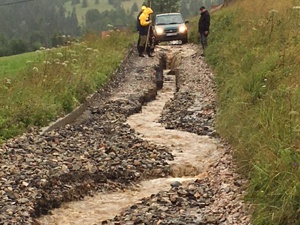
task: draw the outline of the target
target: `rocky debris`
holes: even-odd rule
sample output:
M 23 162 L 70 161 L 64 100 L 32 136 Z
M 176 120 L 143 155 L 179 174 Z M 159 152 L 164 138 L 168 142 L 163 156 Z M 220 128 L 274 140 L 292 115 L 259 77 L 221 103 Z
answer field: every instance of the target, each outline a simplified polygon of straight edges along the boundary
M 183 225 L 190 224 L 211 225 L 215 224 L 222 225 L 250 225 L 249 206 L 242 200 L 245 194 L 246 181 L 235 172 L 236 170 L 233 161 L 230 147 L 224 144 L 224 155 L 213 165 L 208 170 L 204 179 L 199 179 L 189 183 L 172 182 L 170 190 L 152 194 L 149 198 L 144 198 L 120 214 L 109 220 L 101 222 L 104 224 L 115 225 L 120 224 L 124 225 L 155 224 L 166 225 L 170 224 Z M 160 122 L 164 124 L 167 129 L 177 129 L 195 133 L 201 135 L 208 135 L 212 137 L 218 136 L 214 127 L 214 122 L 216 118 L 215 86 L 214 79 L 210 70 L 204 63 L 198 53 L 184 57 L 183 56 L 182 63 L 178 68 L 179 72 L 175 72 L 176 76 L 180 76 L 179 89 L 172 99 L 165 105 Z
M 205 213 L 208 215 L 214 215 L 218 220 L 217 224 L 224 225 L 251 225 L 249 211 L 250 213 L 250 206 L 246 204 L 243 200 L 246 192 L 247 181 L 235 172 L 237 169 L 234 163 L 232 156 L 232 149 L 226 144 L 223 146 L 226 150 L 224 154 L 218 162 L 211 166 L 208 172 L 209 181 L 212 187 L 214 187 L 215 192 L 214 201 L 210 207 L 206 208 Z
M 232 160 L 229 147 L 222 158 L 208 170 L 206 178 L 202 179 L 198 179 L 193 182 L 182 184 L 176 181 L 171 184 L 170 190 L 161 192 L 154 194 L 147 198 L 142 199 L 119 215 L 110 220 L 104 221 L 101 224 L 115 225 L 120 224 L 124 225 L 141 224 L 158 224 L 165 225 L 178 224 L 212 225 L 216 224 L 221 225 L 250 225 L 249 209 L 242 200 L 245 193 L 244 189 L 246 182 L 234 172 L 235 169 L 232 163 Z
M 208 135 L 212 137 L 219 137 L 214 127 L 214 123 L 216 115 L 215 84 L 212 72 L 202 60 L 198 52 L 181 59 L 181 63 L 176 70 L 178 91 L 170 101 L 165 106 L 160 122 L 165 125 L 165 129 L 176 129 L 191 132 L 200 135 Z M 196 66 L 190 66 L 192 65 L 198 65 Z
M 201 217 L 199 213 L 207 206 L 211 204 L 212 198 L 214 194 L 209 186 L 204 182 L 200 180 L 196 180 L 195 182 L 189 183 L 186 187 L 178 186 L 174 186 L 168 191 L 162 191 L 147 198 L 141 199 L 137 204 L 133 205 L 121 215 L 116 217 L 110 221 L 103 221 L 102 224 L 183 224 L 200 224 L 206 221 L 205 216 Z
M 49 212 L 52 208 L 60 206 L 62 202 L 81 199 L 86 195 L 93 195 L 95 191 L 105 192 L 123 190 L 132 184 L 141 180 L 162 177 L 167 177 L 170 173 L 170 168 L 167 161 L 174 159 L 167 148 L 146 142 L 138 137 L 134 130 L 124 123 L 127 117 L 133 113 L 140 111 L 143 103 L 155 97 L 156 91 L 154 66 L 159 62 L 157 57 L 148 60 L 132 57 L 121 72 L 114 77 L 114 81 L 105 89 L 105 93 L 100 91 L 97 98 L 91 104 L 88 110 L 73 124 L 41 134 L 34 132 L 28 133 L 9 141 L 0 147 L 0 224 L 38 224 L 36 217 Z M 223 157 L 207 171 L 207 178 L 188 183 L 172 182 L 169 190 L 156 193 L 147 198 L 142 199 L 119 215 L 101 224 L 196 224 L 244 225 L 250 224 L 246 206 L 241 199 L 244 194 L 245 181 L 235 174 L 229 147 Z M 163 112 L 161 121 L 170 129 L 179 129 L 203 135 L 217 136 L 214 127 L 216 110 L 214 81 L 211 73 L 197 53 L 183 57 L 185 63 L 178 66 L 179 73 L 174 70 L 176 76 L 180 76 L 179 83 L 179 89 L 172 100 L 167 104 Z M 194 47 L 186 45 L 182 47 L 181 52 Z
M 143 179 L 169 176 L 170 168 L 166 161 L 174 159 L 166 148 L 151 144 L 139 138 L 133 129 L 124 123 L 128 116 L 141 110 L 141 104 L 155 97 L 156 91 L 155 82 L 153 82 L 153 65 L 148 63 L 148 69 L 142 74 L 137 74 L 134 68 L 130 67 L 116 75 L 123 78 L 114 77 L 114 81 L 118 82 L 126 80 L 126 84 L 135 86 L 125 93 L 122 85 L 112 82 L 110 87 L 106 87 L 107 92 L 102 99 L 100 95 L 76 123 L 41 134 L 34 131 L 8 141 L 0 147 L 0 224 L 29 224 L 38 223 L 34 218 L 49 212 L 52 208 L 60 206 L 62 202 L 81 199 L 86 195 L 92 195 L 96 191 L 106 192 L 124 189 L 133 183 Z M 107 93 L 113 93 L 114 89 L 116 93 L 113 98 Z M 143 79 L 136 79 L 141 75 Z M 124 75 L 124 71 L 129 74 Z

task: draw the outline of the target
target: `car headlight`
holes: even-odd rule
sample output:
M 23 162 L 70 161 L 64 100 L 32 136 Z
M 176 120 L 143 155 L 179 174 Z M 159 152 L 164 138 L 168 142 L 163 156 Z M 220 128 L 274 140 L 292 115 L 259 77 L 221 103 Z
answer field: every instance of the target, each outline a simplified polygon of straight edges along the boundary
M 164 33 L 164 29 L 160 27 L 157 27 L 155 28 L 157 35 L 160 35 Z
M 183 25 L 179 27 L 179 32 L 182 33 L 186 32 L 187 31 L 187 27 L 184 25 Z

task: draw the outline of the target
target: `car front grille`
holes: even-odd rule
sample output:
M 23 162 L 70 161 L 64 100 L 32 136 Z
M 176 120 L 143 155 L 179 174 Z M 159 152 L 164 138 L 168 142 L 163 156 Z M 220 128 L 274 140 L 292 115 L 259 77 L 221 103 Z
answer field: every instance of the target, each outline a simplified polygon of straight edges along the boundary
M 166 29 L 165 32 L 168 33 L 176 33 L 177 31 L 177 29 Z

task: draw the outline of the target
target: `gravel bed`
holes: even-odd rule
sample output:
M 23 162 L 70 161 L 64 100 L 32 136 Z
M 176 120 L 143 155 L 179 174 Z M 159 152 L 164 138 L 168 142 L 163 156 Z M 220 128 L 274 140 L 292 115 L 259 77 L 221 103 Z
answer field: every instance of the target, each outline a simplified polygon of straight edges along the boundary
M 174 96 L 165 106 L 160 122 L 164 125 L 166 129 L 176 129 L 191 132 L 200 135 L 208 135 L 212 137 L 219 137 L 214 127 L 214 122 L 216 115 L 216 101 L 215 99 L 216 91 L 213 74 L 209 68 L 204 62 L 199 52 L 198 52 L 179 60 L 175 58 L 173 61 L 180 62 L 180 65 L 174 69 L 177 77 L 177 85 L 178 91 Z
M 169 176 L 170 170 L 166 160 L 173 160 L 172 155 L 163 147 L 151 144 L 139 138 L 134 131 L 128 125 L 124 124 L 128 116 L 141 110 L 141 105 L 151 99 L 155 98 L 156 91 L 155 82 L 153 82 L 153 71 L 156 63 L 155 59 L 144 62 L 136 62 L 136 57 L 132 54 L 121 70 L 115 75 L 109 85 L 104 88 L 105 92 L 99 91 L 99 95 L 84 114 L 73 124 L 41 134 L 35 130 L 8 141 L 0 147 L 0 224 L 30 224 L 39 223 L 34 219 L 49 212 L 52 208 L 60 206 L 62 202 L 81 199 L 86 195 L 91 195 L 96 191 L 115 191 L 126 188 L 134 182 L 145 179 Z M 123 87 L 130 84 L 130 87 Z

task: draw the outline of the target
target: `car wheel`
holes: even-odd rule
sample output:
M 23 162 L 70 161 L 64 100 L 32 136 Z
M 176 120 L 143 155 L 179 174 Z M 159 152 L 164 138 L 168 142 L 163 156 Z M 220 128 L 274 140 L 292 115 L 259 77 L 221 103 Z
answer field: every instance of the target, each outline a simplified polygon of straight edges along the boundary
M 188 43 L 188 39 L 187 38 L 183 38 L 185 39 L 182 39 L 182 44 L 184 44 Z

